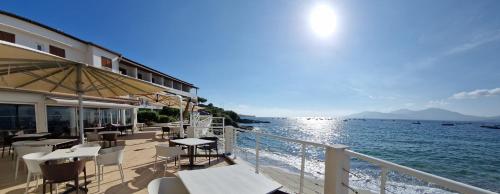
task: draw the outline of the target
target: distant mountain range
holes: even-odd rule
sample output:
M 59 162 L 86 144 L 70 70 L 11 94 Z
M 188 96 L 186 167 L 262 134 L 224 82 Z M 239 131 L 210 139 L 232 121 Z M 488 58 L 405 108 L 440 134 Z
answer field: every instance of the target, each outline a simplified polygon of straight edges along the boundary
M 460 113 L 438 108 L 430 108 L 422 110 L 416 110 L 402 109 L 386 113 L 381 112 L 367 111 L 347 116 L 349 118 L 359 118 L 382 119 L 393 119 L 416 120 L 434 120 L 457 121 L 500 121 L 500 116 L 492 117 L 482 117 L 478 116 L 466 115 Z

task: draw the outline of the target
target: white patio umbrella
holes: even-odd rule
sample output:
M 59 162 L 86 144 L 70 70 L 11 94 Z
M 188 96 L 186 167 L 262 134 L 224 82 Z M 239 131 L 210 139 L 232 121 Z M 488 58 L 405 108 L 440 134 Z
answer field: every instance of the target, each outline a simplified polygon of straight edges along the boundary
M 83 131 L 83 96 L 110 97 L 114 97 L 141 94 L 148 94 L 155 93 L 167 90 L 167 88 L 159 85 L 154 84 L 99 68 L 78 62 L 73 61 L 26 47 L 2 41 L 0 41 L 0 88 L 46 92 L 53 93 L 74 94 L 78 96 L 79 106 L 79 128 L 82 143 L 84 138 Z
M 159 92 L 157 93 L 148 94 L 140 95 L 136 95 L 141 97 L 152 101 L 157 104 L 159 104 L 170 107 L 177 107 L 179 108 L 180 124 L 180 129 L 184 129 L 183 128 L 183 124 L 184 126 L 183 119 L 183 111 L 184 113 L 183 107 L 189 107 L 190 102 L 187 102 L 183 101 L 183 97 L 179 95 L 166 93 L 167 92 Z M 180 130 L 180 136 L 184 138 L 184 131 Z

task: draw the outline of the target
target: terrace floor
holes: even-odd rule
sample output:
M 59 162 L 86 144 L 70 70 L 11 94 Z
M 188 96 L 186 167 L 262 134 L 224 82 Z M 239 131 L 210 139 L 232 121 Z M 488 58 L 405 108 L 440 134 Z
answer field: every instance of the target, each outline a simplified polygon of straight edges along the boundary
M 86 166 L 87 172 L 87 180 L 93 181 L 88 185 L 89 193 L 147 193 L 147 186 L 150 181 L 164 176 L 163 165 L 159 164 L 157 172 L 154 172 L 153 167 L 155 151 L 155 145 L 159 143 L 167 143 L 167 140 L 161 139 L 160 132 L 146 132 L 142 133 L 136 133 L 133 135 L 124 136 L 119 138 L 118 144 L 125 145 L 125 150 L 124 154 L 123 167 L 125 178 L 124 183 L 121 183 L 120 174 L 117 167 L 114 166 L 104 167 L 104 180 L 101 180 L 101 188 L 99 192 L 97 190 L 97 181 L 95 177 L 93 161 L 87 162 Z M 16 161 L 4 156 L 0 161 L 0 193 L 11 194 L 24 193 L 26 184 L 27 171 L 25 166 L 20 165 L 18 180 L 14 180 L 15 166 Z M 230 161 L 228 161 L 222 157 L 218 160 L 212 157 L 211 166 L 208 165 L 208 160 L 204 157 L 198 157 L 195 164 L 206 165 L 204 168 L 230 165 Z M 31 181 L 29 193 L 42 193 L 41 179 L 40 178 L 38 188 L 35 188 L 35 182 Z M 168 171 L 165 176 L 176 176 L 176 172 L 177 168 L 173 167 L 174 163 L 170 161 Z M 63 184 L 59 184 L 59 193 L 66 189 Z M 185 165 L 189 163 L 187 158 L 183 158 L 181 162 Z M 84 175 L 81 175 L 81 181 Z M 183 166 L 182 168 L 188 168 Z

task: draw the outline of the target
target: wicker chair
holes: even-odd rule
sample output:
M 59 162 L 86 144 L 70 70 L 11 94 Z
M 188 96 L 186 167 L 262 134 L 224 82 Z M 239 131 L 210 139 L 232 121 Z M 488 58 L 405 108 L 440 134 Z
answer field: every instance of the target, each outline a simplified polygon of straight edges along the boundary
M 41 164 L 40 167 L 42 172 L 43 182 L 43 193 L 45 193 L 46 188 L 46 184 L 49 184 L 51 192 L 52 194 L 52 184 L 62 183 L 73 180 L 75 184 L 76 189 L 76 193 L 79 193 L 79 174 L 84 173 L 84 183 L 86 180 L 85 161 L 77 161 L 73 162 L 57 164 Z M 86 184 L 84 188 L 87 188 Z

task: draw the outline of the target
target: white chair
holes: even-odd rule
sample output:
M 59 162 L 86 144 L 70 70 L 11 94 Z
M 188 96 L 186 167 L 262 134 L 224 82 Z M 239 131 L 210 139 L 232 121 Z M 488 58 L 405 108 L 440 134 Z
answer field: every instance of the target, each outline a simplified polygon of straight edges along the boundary
M 71 149 L 74 149 L 86 147 L 100 147 L 100 144 L 99 143 L 91 142 L 86 142 L 88 143 L 79 144 L 71 147 Z M 95 169 L 95 175 L 97 175 L 97 157 L 93 157 L 92 159 L 83 159 L 88 161 L 92 160 L 94 161 Z M 96 177 L 97 179 L 97 176 Z
M 154 164 L 154 170 L 157 171 L 156 165 L 158 158 L 165 160 L 165 164 L 164 173 L 165 175 L 168 165 L 168 160 L 171 159 L 179 159 L 179 164 L 178 168 L 180 169 L 181 166 L 180 161 L 180 157 L 181 153 L 183 153 L 182 147 L 179 146 L 171 147 L 170 148 L 168 144 L 159 144 L 155 146 L 156 152 Z M 174 165 L 175 167 L 175 162 Z
M 32 153 L 22 156 L 22 158 L 26 164 L 28 170 L 28 174 L 27 176 L 25 193 L 27 193 L 29 188 L 29 185 L 31 181 L 32 177 L 35 178 L 36 184 L 35 188 L 39 187 L 38 186 L 38 180 L 39 178 L 42 174 L 42 172 L 39 165 L 44 162 L 39 160 L 37 160 L 48 153 L 46 152 L 35 152 L 37 153 Z
M 18 174 L 19 164 L 21 161 L 23 156 L 27 154 L 38 152 L 43 152 L 47 153 L 52 152 L 52 147 L 50 146 L 15 146 L 14 149 L 15 153 L 17 156 L 15 168 L 15 180 L 17 180 Z
M 124 175 L 122 165 L 123 158 L 124 148 L 123 146 L 117 146 L 119 147 L 114 147 L 100 150 L 98 155 L 97 157 L 98 175 L 97 173 L 98 179 L 98 192 L 100 189 L 100 182 L 103 177 L 104 166 L 118 166 L 118 168 L 120 172 L 122 184 L 124 181 Z
M 187 194 L 189 193 L 186 188 L 183 184 L 181 180 L 176 177 L 163 177 L 165 178 L 160 178 L 152 180 L 148 185 L 148 193 L 151 194 L 164 194 L 168 193 L 177 194 Z

